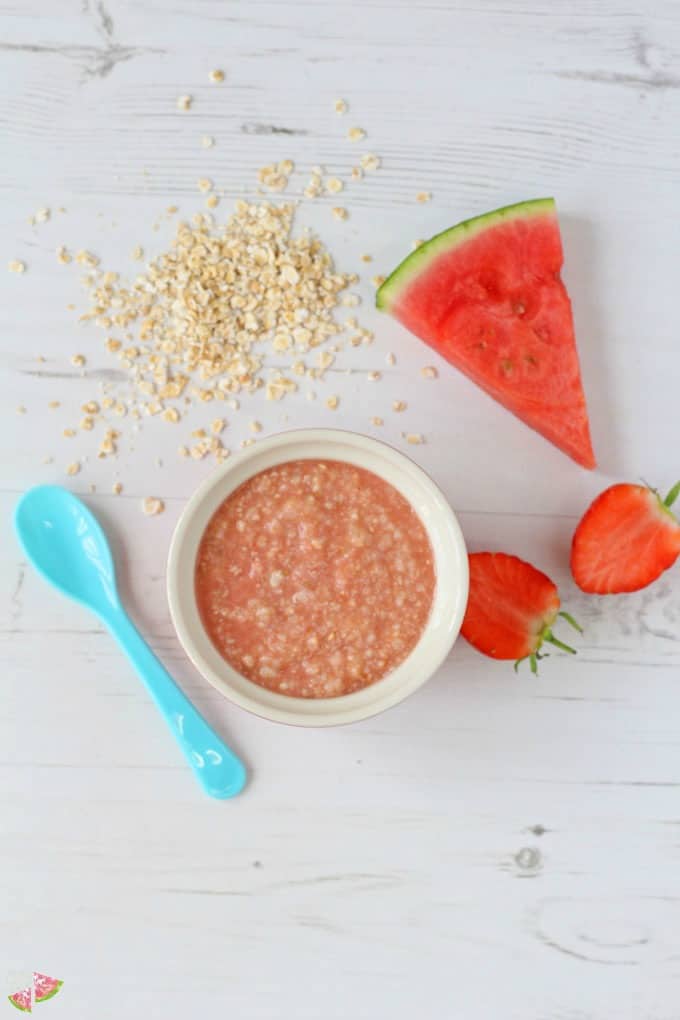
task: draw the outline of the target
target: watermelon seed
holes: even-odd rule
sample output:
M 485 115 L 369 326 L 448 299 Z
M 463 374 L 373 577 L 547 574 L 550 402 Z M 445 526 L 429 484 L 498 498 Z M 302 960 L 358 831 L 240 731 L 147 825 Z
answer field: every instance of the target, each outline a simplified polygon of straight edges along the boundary
M 501 360 L 501 369 L 505 375 L 512 375 L 514 367 L 511 359 L 506 358 Z

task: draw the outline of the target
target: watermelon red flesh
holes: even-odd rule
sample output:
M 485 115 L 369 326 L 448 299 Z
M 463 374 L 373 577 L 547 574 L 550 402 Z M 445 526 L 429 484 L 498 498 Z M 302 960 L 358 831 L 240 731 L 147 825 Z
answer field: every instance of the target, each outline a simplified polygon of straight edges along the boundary
M 25 1012 L 32 1012 L 32 988 L 26 988 L 8 996 L 9 1001 L 19 1010 Z
M 575 341 L 570 300 L 559 274 L 564 259 L 554 199 L 541 199 L 509 206 L 462 223 L 426 242 L 399 265 L 378 291 L 377 306 L 388 311 L 508 409 L 584 467 L 593 468 L 595 463 Z
M 63 981 L 49 977 L 34 971 L 33 978 L 33 982 L 35 1002 L 37 1003 L 45 1001 L 55 996 L 63 984 Z

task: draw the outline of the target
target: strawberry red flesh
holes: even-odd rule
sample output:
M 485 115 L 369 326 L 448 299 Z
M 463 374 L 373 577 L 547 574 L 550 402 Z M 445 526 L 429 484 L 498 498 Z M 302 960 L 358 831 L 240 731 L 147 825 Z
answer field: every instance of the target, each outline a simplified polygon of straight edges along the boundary
M 675 486 L 664 502 L 654 490 L 643 485 L 619 484 L 607 489 L 591 504 L 577 527 L 572 541 L 571 568 L 575 582 L 585 592 L 596 594 L 610 594 L 637 591 L 649 585 L 674 563 L 680 554 L 680 525 L 669 509 L 678 492 Z
M 560 600 L 557 587 L 546 575 L 518 557 L 502 553 L 481 552 L 469 555 L 470 577 L 470 595 L 461 633 L 472 645 L 484 654 L 499 659 L 517 660 L 537 655 L 543 641 L 552 639 L 550 630 L 560 610 Z

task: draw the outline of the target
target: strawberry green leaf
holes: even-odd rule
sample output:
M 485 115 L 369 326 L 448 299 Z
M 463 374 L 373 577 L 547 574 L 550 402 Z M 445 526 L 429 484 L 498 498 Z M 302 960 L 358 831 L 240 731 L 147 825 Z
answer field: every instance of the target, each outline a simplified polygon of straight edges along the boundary
M 562 618 L 572 626 L 576 630 L 583 635 L 583 629 L 574 618 L 572 615 L 565 611 L 559 611 L 558 616 Z
M 674 503 L 680 494 L 680 480 L 671 488 L 664 501 L 664 506 L 670 508 Z

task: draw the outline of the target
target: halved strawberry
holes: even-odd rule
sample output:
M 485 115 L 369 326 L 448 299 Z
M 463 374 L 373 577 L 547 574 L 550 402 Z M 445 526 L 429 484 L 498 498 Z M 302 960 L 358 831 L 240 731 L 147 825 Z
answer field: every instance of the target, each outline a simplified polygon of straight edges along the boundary
M 572 539 L 571 568 L 575 582 L 585 593 L 610 594 L 636 591 L 649 585 L 674 563 L 680 554 L 680 524 L 670 509 L 680 493 L 680 481 L 671 490 L 663 501 L 656 490 L 637 484 L 617 484 L 605 490 L 590 506 L 578 525 Z
M 461 633 L 480 652 L 494 658 L 515 660 L 515 670 L 523 659 L 529 659 L 532 673 L 537 673 L 537 662 L 541 658 L 540 649 L 545 641 L 571 654 L 575 654 L 575 650 L 557 639 L 552 632 L 552 627 L 559 615 L 579 631 L 582 630 L 569 614 L 560 611 L 560 600 L 557 587 L 549 577 L 518 557 L 502 553 L 483 552 L 469 555 L 470 579 L 470 594 Z

